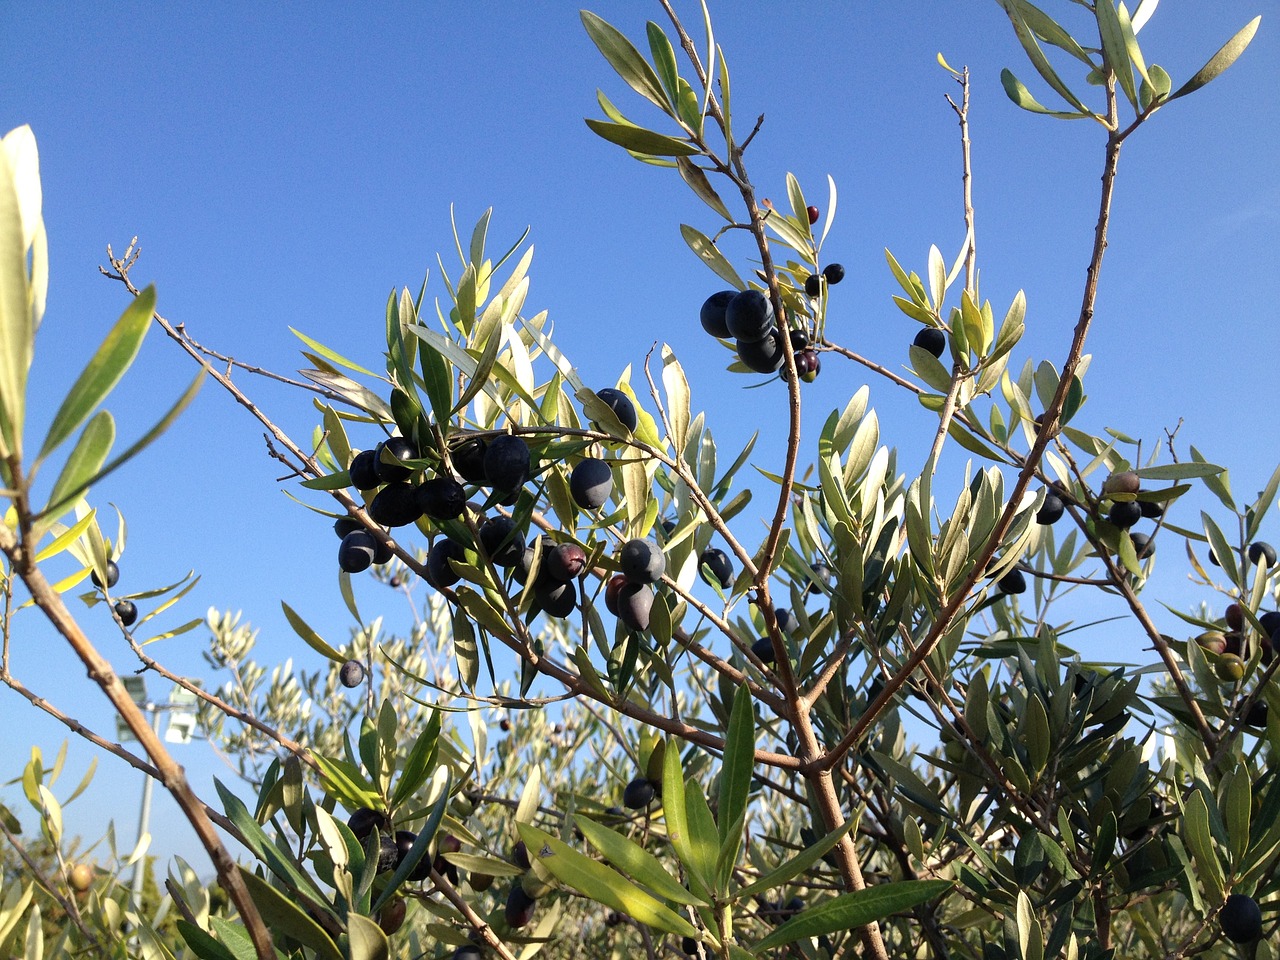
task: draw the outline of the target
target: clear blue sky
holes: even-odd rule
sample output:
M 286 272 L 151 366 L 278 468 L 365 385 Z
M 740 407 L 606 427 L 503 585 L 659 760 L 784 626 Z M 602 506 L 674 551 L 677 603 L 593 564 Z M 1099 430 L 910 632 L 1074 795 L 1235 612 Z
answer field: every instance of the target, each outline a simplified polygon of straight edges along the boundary
M 782 390 L 741 391 L 748 380 L 724 373 L 726 357 L 698 328 L 697 306 L 722 284 L 693 259 L 677 233 L 681 221 L 714 230 L 714 216 L 670 172 L 639 165 L 586 130 L 600 86 L 637 121 L 657 118 L 620 83 L 589 42 L 570 3 L 95 5 L 9 4 L 0 44 L 0 129 L 30 122 L 39 140 L 53 279 L 33 377 L 32 430 L 38 431 L 127 298 L 96 272 L 105 248 L 139 234 L 144 251 L 134 279 L 158 284 L 160 311 L 215 349 L 285 372 L 302 361 L 289 325 L 376 367 L 387 291 L 432 273 L 431 293 L 442 295 L 434 252 L 451 260 L 450 203 L 465 229 L 491 205 L 495 245 L 531 226 L 536 255 L 528 307 L 550 311 L 560 343 L 590 382 L 604 387 L 659 340 L 675 347 L 722 443 L 740 444 L 759 426 L 761 464 L 777 462 L 784 422 Z M 789 169 L 823 208 L 828 172 L 840 186 L 840 211 L 826 250 L 850 275 L 834 292 L 829 335 L 898 370 L 917 327 L 893 307 L 884 247 L 921 273 L 931 242 L 953 257 L 961 239 L 957 127 L 942 95 L 956 90 L 933 56 L 973 70 L 972 123 L 983 291 L 1001 313 L 1016 289 L 1027 290 L 1029 333 L 1014 356 L 1061 361 L 1078 308 L 1101 171 L 1101 130 L 1029 116 L 1008 103 L 998 79 L 1006 65 L 1042 94 L 996 2 L 933 0 L 926 4 L 714 3 L 718 38 L 729 54 L 738 122 L 766 115 L 746 160 L 761 194 L 782 198 Z M 1278 0 L 1165 0 L 1142 36 L 1148 55 L 1181 82 L 1255 13 L 1265 15 L 1255 44 L 1234 68 L 1200 94 L 1172 105 L 1126 146 L 1096 322 L 1083 425 L 1116 427 L 1154 443 L 1183 417 L 1182 436 L 1231 469 L 1236 491 L 1257 490 L 1275 465 L 1280 431 L 1273 411 L 1280 324 L 1280 177 L 1277 173 Z M 278 613 L 284 598 L 334 640 L 345 639 L 348 619 L 337 596 L 332 531 L 282 495 L 255 423 L 210 385 L 175 431 L 93 493 L 95 503 L 116 502 L 131 524 L 122 590 L 168 583 L 193 568 L 204 577 L 170 625 L 216 607 L 239 609 L 264 631 L 259 655 L 318 665 Z M 52 637 L 14 637 L 13 672 L 93 727 L 112 729 L 107 703 Z M 144 430 L 194 374 L 190 363 L 156 330 L 111 405 L 124 439 Z M 68 830 L 92 837 L 113 814 L 128 845 L 140 776 L 105 756 L 93 792 L 68 811 Z M 921 464 L 933 424 L 912 399 L 872 380 L 885 439 L 900 446 L 902 470 Z M 66 732 L 0 690 L 8 732 L 0 749 L 0 777 L 17 776 L 30 742 L 52 754 Z M 806 437 L 869 376 L 828 356 L 821 378 L 806 390 Z M 310 435 L 309 401 L 245 379 L 262 404 L 298 437 Z M 639 42 L 659 5 L 625 0 L 594 8 Z M 160 853 L 192 849 L 189 829 L 160 797 L 153 823 Z M 175 668 L 203 672 L 198 631 L 155 651 Z M 1177 607 L 1209 599 L 1187 590 L 1179 557 L 1166 558 L 1162 596 Z M 179 749 L 200 788 L 221 768 L 202 744 Z M 122 667 L 129 659 L 100 609 L 83 620 Z M 69 777 L 83 771 L 90 751 L 75 746 Z M 697 5 L 677 5 L 696 24 Z

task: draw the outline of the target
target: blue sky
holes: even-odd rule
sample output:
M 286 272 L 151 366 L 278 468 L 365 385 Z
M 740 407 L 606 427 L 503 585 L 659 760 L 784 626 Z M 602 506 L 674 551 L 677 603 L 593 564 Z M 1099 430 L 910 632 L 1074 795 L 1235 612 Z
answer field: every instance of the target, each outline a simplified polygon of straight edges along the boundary
M 32 430 L 42 427 L 96 343 L 125 305 L 125 292 L 96 274 L 106 246 L 140 235 L 143 251 L 134 279 L 158 284 L 159 311 L 217 350 L 287 373 L 301 364 L 292 325 L 353 358 L 377 365 L 386 293 L 432 272 L 429 294 L 443 294 L 434 253 L 451 260 L 450 204 L 464 230 L 490 205 L 497 248 L 531 225 L 536 251 L 529 307 L 549 310 L 561 345 L 591 382 L 604 387 L 661 340 L 674 346 L 724 447 L 737 447 L 758 427 L 760 464 L 779 462 L 784 426 L 782 390 L 742 391 L 748 380 L 723 372 L 727 358 L 695 320 L 703 298 L 723 286 L 690 255 L 677 230 L 684 221 L 712 231 L 715 218 L 671 172 L 639 165 L 586 130 L 599 86 L 639 123 L 659 119 L 618 81 L 584 35 L 575 4 L 481 2 L 463 5 L 419 4 L 11 5 L 0 41 L 0 128 L 31 123 L 39 140 L 53 279 L 33 377 Z M 893 307 L 883 248 L 921 272 L 931 242 L 953 257 L 961 241 L 957 126 L 942 96 L 956 90 L 933 56 L 972 68 L 975 189 L 984 293 L 1001 313 L 1019 287 L 1028 292 L 1028 334 L 1014 356 L 1061 361 L 1077 311 L 1096 211 L 1102 131 L 1017 110 L 1000 90 L 999 69 L 1007 65 L 1047 101 L 996 2 L 934 0 L 927 4 L 714 4 L 713 15 L 733 73 L 736 117 L 766 116 L 746 162 L 761 195 L 783 198 L 788 169 L 824 209 L 826 174 L 837 179 L 841 205 L 826 250 L 849 274 L 833 294 L 830 336 L 897 370 L 917 327 Z M 1258 490 L 1276 465 L 1275 360 L 1280 342 L 1280 178 L 1277 172 L 1278 0 L 1165 0 L 1142 35 L 1147 55 L 1181 82 L 1253 15 L 1264 14 L 1257 40 L 1237 65 L 1198 95 L 1173 104 L 1126 145 L 1080 423 L 1095 431 L 1110 425 L 1154 443 L 1184 418 L 1180 436 L 1230 468 L 1236 491 Z M 332 531 L 282 495 L 257 425 L 210 385 L 174 431 L 93 494 L 120 507 L 131 525 L 122 590 L 168 583 L 194 568 L 203 578 L 172 624 L 214 607 L 238 609 L 262 629 L 261 656 L 315 663 L 278 613 L 283 598 L 335 640 L 349 623 L 336 592 Z M 191 363 L 156 330 L 111 403 L 123 438 L 138 435 L 192 378 Z M 112 728 L 107 704 L 52 638 L 14 641 L 13 672 L 95 728 Z M 138 775 L 104 756 L 93 792 L 68 812 L 69 830 L 96 837 L 107 814 L 131 837 Z M 872 380 L 885 440 L 900 446 L 902 470 L 922 463 L 933 425 L 912 399 Z M 13 697 L 0 695 L 5 715 L 23 731 L 0 745 L 0 778 L 17 775 L 30 742 L 52 754 L 66 734 Z M 806 394 L 806 437 L 869 376 L 832 357 Z M 285 428 L 307 437 L 314 419 L 308 399 L 243 379 Z M 593 8 L 637 41 L 662 11 L 656 3 L 612 2 Z M 189 830 L 164 801 L 154 817 L 159 851 L 190 850 Z M 1187 589 L 1179 556 L 1162 568 L 1162 599 L 1186 608 L 1211 598 Z M 177 668 L 203 673 L 198 631 L 156 652 Z M 199 743 L 180 753 L 199 786 L 221 767 Z M 129 660 L 99 609 L 83 619 L 119 664 Z M 70 775 L 79 775 L 91 753 L 75 745 Z M 1046 2 L 1071 23 L 1073 4 Z M 696 24 L 696 4 L 677 7 Z

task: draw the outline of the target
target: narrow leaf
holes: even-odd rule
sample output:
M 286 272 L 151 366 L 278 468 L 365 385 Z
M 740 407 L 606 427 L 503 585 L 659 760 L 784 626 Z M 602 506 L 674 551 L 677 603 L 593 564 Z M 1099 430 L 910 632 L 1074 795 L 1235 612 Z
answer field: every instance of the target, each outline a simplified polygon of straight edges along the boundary
M 696 928 L 681 916 L 607 866 L 589 858 L 561 841 L 527 823 L 518 823 L 517 827 L 528 848 L 531 859 L 535 859 L 560 881 L 601 903 L 629 916 L 647 926 L 680 936 L 698 936 Z
M 282 601 L 281 605 L 286 618 L 296 633 L 313 649 L 333 662 L 342 663 L 347 659 L 318 635 L 288 604 Z
M 376 376 L 372 371 L 348 359 L 329 348 L 292 327 L 288 327 L 290 331 L 307 345 L 313 351 L 333 363 L 359 373 L 370 376 Z
M 64 442 L 91 414 L 116 385 L 136 357 L 149 326 L 156 301 L 155 286 L 148 286 L 128 307 L 100 345 L 64 399 L 54 418 L 37 459 L 42 459 Z
M 1000 0 L 1014 27 L 1015 32 L 1033 66 L 1046 82 L 1078 112 L 1088 115 L 1089 111 L 1064 83 L 1053 69 L 1021 12 L 1022 4 L 1017 0 Z
M 1136 110 L 1140 109 L 1138 101 L 1134 74 L 1118 12 L 1114 4 L 1114 0 L 1098 0 L 1095 9 L 1105 60 L 1112 69 L 1124 94 Z
M 718 817 L 718 831 L 721 855 L 730 862 L 734 860 L 742 839 L 741 829 L 736 825 L 746 809 L 754 761 L 755 739 L 755 722 L 752 697 L 746 684 L 741 684 L 735 694 L 727 730 L 719 792 Z M 731 855 L 724 853 L 731 850 Z
M 639 52 L 622 33 L 594 13 L 582 10 L 580 16 L 590 38 L 621 78 L 635 91 L 665 111 L 670 109 L 658 78 L 652 67 L 646 62 Z
M 113 443 L 115 435 L 114 421 L 109 411 L 101 410 L 92 417 L 66 460 L 50 494 L 49 505 L 64 505 L 63 509 L 71 505 L 70 494 L 74 491 L 84 492 L 103 465 Z M 46 509 L 45 514 L 50 519 L 57 519 L 49 514 Z
M 733 223 L 733 218 L 729 210 L 711 184 L 704 170 L 686 157 L 677 157 L 676 163 L 678 171 L 685 182 L 697 196 L 727 221 Z
M 641 127 L 596 120 L 588 118 L 586 122 L 590 129 L 603 139 L 632 151 L 649 156 L 690 156 L 699 153 L 698 148 L 687 142 Z
M 316 956 L 325 960 L 343 960 L 343 954 L 322 927 L 292 899 L 249 870 L 239 865 L 240 875 L 263 919 L 273 932 L 281 933 L 316 951 Z
M 1230 67 L 1247 47 L 1256 33 L 1261 17 L 1257 16 L 1239 31 L 1195 74 L 1176 91 L 1167 98 L 1171 101 L 1194 92 L 1210 82 Z
M 933 880 L 929 881 L 904 881 L 878 884 L 860 891 L 844 894 L 806 909 L 754 945 L 754 953 L 758 956 L 769 950 L 797 940 L 861 927 L 917 905 L 942 894 L 952 886 L 948 881 Z
M 739 276 L 733 267 L 711 240 L 695 228 L 683 223 L 680 228 L 682 236 L 690 248 L 715 274 L 740 291 L 747 290 L 747 285 Z
M 585 817 L 579 816 L 574 820 L 588 842 L 599 851 L 606 861 L 623 871 L 661 898 L 685 904 L 702 904 L 706 902 L 689 892 L 672 877 L 661 861 L 630 839 Z
M 750 896 L 778 887 L 805 872 L 837 845 L 840 839 L 856 826 L 860 818 L 856 814 L 844 824 L 801 852 L 738 891 L 739 898 Z

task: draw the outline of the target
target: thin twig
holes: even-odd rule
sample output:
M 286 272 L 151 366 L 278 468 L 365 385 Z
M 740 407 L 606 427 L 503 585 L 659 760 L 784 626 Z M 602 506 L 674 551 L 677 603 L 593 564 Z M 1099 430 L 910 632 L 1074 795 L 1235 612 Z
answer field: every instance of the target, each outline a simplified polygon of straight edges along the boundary
M 1106 143 L 1098 219 L 1082 297 L 1082 305 L 1056 391 L 1044 414 L 1042 425 L 1020 471 L 1006 506 L 985 545 L 974 559 L 972 569 L 952 596 L 943 605 L 931 629 L 916 651 L 896 674 L 888 680 L 880 694 L 850 731 L 820 761 L 820 766 L 829 769 L 839 763 L 842 756 L 862 739 L 899 689 L 932 651 L 959 614 L 1011 526 L 1020 503 L 1056 429 L 1073 377 L 1082 357 L 1084 345 L 1093 319 L 1098 287 L 1098 278 L 1106 248 L 1121 141 L 1113 132 Z M 1111 75 L 1106 86 L 1109 115 L 1114 118 L 1117 112 L 1115 80 Z

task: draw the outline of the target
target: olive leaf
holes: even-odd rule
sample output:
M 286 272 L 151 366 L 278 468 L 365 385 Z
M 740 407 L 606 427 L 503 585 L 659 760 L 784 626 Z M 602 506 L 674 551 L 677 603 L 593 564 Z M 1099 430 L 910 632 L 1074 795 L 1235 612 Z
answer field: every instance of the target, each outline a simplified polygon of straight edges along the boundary
M 1229 68 L 1247 47 L 1256 34 L 1261 16 L 1252 19 L 1212 56 L 1209 61 L 1176 91 L 1168 97 L 1169 102 L 1194 92 L 1209 83 Z

